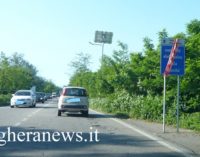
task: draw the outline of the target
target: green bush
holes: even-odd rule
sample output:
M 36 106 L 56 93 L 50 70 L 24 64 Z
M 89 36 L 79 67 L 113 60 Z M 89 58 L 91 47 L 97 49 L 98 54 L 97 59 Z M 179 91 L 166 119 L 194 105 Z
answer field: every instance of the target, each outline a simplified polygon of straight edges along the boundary
M 139 119 L 143 119 L 162 123 L 163 106 L 162 103 L 162 96 L 151 96 L 153 95 L 141 96 L 131 95 L 127 92 L 123 90 L 115 93 L 105 98 L 101 98 L 91 99 L 90 104 L 92 108 L 105 112 L 114 114 L 118 117 L 127 117 Z M 179 119 L 180 123 L 180 127 L 185 128 L 191 129 L 195 130 L 200 131 L 200 113 L 182 113 L 180 110 L 180 117 Z M 174 101 L 168 102 L 167 100 L 166 105 L 166 124 L 175 126 L 176 124 L 176 102 L 174 98 Z
M 162 105 L 160 99 L 160 97 L 146 96 L 148 97 L 138 96 L 132 96 L 127 92 L 124 89 L 123 91 L 117 92 L 111 95 L 106 98 L 101 99 L 97 98 L 98 99 L 92 99 L 90 103 L 92 108 L 94 108 L 98 109 L 102 111 L 114 113 L 120 113 L 127 114 L 128 117 L 145 119 L 154 120 L 160 119 L 162 116 L 161 117 L 162 111 Z
M 98 110 L 110 113 L 112 112 L 111 108 L 109 107 L 110 103 L 108 99 L 106 98 L 98 98 L 94 99 L 90 99 L 90 107 L 91 107 Z
M 0 106 L 4 106 L 9 105 L 11 96 L 12 95 L 8 94 L 6 95 L 0 95 Z
M 180 118 L 180 126 L 184 128 L 190 129 L 198 131 L 200 131 L 200 113 L 198 112 L 194 113 L 190 114 L 192 113 L 183 113 Z

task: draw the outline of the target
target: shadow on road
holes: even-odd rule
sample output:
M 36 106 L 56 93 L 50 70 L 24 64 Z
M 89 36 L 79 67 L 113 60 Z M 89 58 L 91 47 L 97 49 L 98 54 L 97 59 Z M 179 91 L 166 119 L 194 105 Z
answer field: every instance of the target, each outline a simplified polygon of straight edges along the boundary
M 53 134 L 58 131 L 60 135 L 62 131 L 58 130 L 53 130 L 32 128 L 14 127 L 10 127 L 10 131 L 12 132 L 11 141 L 15 138 L 13 134 L 15 134 L 17 138 L 20 133 L 20 139 L 26 139 L 22 142 L 16 140 L 13 142 L 8 142 L 8 126 L 0 126 L 0 144 L 6 141 L 5 146 L 0 146 L 1 157 L 47 157 L 45 156 L 52 157 L 91 157 L 95 156 L 103 157 L 101 156 L 118 157 L 165 157 L 181 157 L 181 154 L 173 152 L 169 153 L 164 151 L 159 151 L 159 145 L 154 141 L 136 136 L 130 136 L 119 134 L 110 134 L 100 133 L 95 137 L 94 131 L 91 137 L 91 132 L 79 132 L 77 135 L 77 132 L 69 132 L 71 139 L 64 140 L 63 136 L 58 136 L 58 132 L 53 138 Z M 2 132 L 7 132 L 7 133 L 4 138 Z M 43 133 L 50 133 L 45 135 L 47 136 L 43 136 Z M 54 141 L 55 139 L 59 139 L 59 141 Z M 65 136 L 67 133 L 65 130 Z M 96 138 L 97 137 L 98 141 L 97 142 Z M 30 135 L 30 131 L 32 134 Z M 29 141 L 26 140 L 29 139 Z
M 89 113 L 89 118 L 114 118 L 116 116 L 109 114 L 102 114 L 104 115 L 100 114 L 91 113 L 90 115 Z
M 62 113 L 62 117 L 78 117 L 93 118 L 115 118 L 126 119 L 130 118 L 128 116 L 121 114 L 114 114 L 116 115 L 108 114 L 103 114 L 93 113 L 89 113 L 88 117 L 86 117 L 80 113 L 75 113 L 77 112 L 73 113 L 69 113 L 65 112 L 66 113 Z
M 34 108 L 41 108 L 46 109 L 57 108 L 57 106 L 45 106 L 39 105 L 41 106 L 37 106 Z
M 116 117 L 113 115 L 105 114 L 106 115 L 91 113 L 89 113 L 88 117 L 87 117 L 80 113 L 75 113 L 77 112 L 73 113 L 69 113 L 65 112 L 66 113 L 62 113 L 61 117 L 76 117 L 91 118 L 112 118 Z

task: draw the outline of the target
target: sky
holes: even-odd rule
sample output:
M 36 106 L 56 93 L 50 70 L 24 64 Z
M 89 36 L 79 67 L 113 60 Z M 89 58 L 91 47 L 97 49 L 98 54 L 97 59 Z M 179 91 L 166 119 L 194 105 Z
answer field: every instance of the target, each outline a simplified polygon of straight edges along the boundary
M 0 50 L 9 56 L 16 52 L 24 55 L 24 59 L 35 66 L 38 71 L 38 75 L 55 83 L 56 85 L 61 87 L 68 84 L 70 78 L 73 74 L 73 70 L 70 64 L 77 59 L 77 54 L 82 52 L 91 55 L 91 60 L 90 69 L 95 72 L 100 66 L 101 52 L 101 46 L 97 45 L 91 45 L 90 42 L 94 42 L 95 31 L 102 31 L 113 32 L 113 37 L 112 44 L 105 44 L 104 49 L 104 54 L 111 56 L 114 50 L 118 50 L 117 42 L 120 41 L 128 45 L 129 53 L 143 51 L 143 38 L 148 37 L 152 40 L 155 46 L 158 44 L 158 32 L 165 28 L 170 36 L 182 32 L 186 33 L 186 25 L 192 20 L 196 19 L 200 20 L 200 0 L 0 0 Z

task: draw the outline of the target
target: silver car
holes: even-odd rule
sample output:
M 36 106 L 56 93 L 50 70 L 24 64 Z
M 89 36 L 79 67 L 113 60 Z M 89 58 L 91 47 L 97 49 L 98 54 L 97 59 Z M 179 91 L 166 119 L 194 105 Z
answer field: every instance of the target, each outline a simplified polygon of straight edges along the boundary
M 11 99 L 10 102 L 10 106 L 11 108 L 16 107 L 35 107 L 36 105 L 36 97 L 35 93 L 31 90 L 19 90 L 14 94 L 13 94 Z
M 60 98 L 59 96 L 58 107 L 58 116 L 61 116 L 61 113 L 64 112 L 81 112 L 84 116 L 88 116 L 89 105 L 88 96 L 85 88 L 81 87 L 74 87 L 70 86 L 72 87 L 64 87 L 62 91 Z

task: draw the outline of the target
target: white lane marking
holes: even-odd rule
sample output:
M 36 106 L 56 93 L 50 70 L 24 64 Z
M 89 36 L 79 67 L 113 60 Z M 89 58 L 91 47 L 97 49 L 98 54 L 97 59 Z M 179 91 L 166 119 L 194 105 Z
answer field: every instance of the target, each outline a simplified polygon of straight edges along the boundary
M 28 120 L 36 114 L 42 110 L 41 108 L 33 112 L 26 117 L 21 120 L 22 121 L 15 123 L 17 124 L 14 124 L 15 127 L 19 126 L 24 122 Z
M 19 122 L 13 125 L 16 127 L 20 125 L 22 124 Z
M 28 117 L 29 118 L 33 115 L 29 114 Z
M 129 129 L 134 131 L 152 140 L 176 152 L 180 153 L 186 157 L 192 157 L 194 156 L 190 154 L 193 154 L 190 150 L 182 148 L 178 146 L 175 146 L 174 144 L 164 141 L 165 140 L 160 138 L 149 134 L 142 130 L 136 127 L 126 123 L 121 120 L 120 120 L 116 118 L 108 118 L 124 126 Z M 99 112 L 92 109 L 90 109 L 91 111 L 101 115 L 106 115 L 103 113 Z
M 25 122 L 28 118 L 25 118 L 21 120 L 23 121 L 21 122 Z

